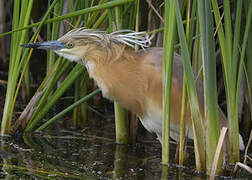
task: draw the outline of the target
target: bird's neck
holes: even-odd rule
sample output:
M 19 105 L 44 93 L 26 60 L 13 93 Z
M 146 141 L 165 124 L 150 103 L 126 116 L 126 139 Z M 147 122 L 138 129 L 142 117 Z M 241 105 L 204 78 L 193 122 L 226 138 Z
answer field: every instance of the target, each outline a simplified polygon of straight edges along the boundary
M 121 45 L 116 43 L 111 42 L 109 46 L 107 47 L 92 46 L 88 47 L 88 48 L 85 53 L 85 59 L 89 62 L 93 64 L 101 66 L 105 66 L 109 64 L 111 64 L 121 59 L 122 56 L 124 56 L 124 54 L 133 54 L 128 52 L 130 52 L 130 50 L 126 50 L 125 45 Z

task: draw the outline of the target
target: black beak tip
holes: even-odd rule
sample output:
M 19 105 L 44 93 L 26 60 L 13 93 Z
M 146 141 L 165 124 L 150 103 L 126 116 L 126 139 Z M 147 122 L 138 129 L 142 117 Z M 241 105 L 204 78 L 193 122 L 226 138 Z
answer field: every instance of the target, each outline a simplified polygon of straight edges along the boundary
M 28 48 L 37 48 L 39 46 L 33 43 L 27 43 L 29 44 L 24 44 L 20 45 L 21 47 Z
M 28 48 L 28 45 L 27 44 L 24 44 L 20 45 L 21 47 Z

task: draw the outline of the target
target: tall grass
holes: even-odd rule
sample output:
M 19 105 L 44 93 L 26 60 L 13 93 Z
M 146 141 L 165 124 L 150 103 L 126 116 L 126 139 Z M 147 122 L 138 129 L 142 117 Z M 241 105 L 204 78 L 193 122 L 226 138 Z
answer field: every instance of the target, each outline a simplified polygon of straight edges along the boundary
M 165 1 L 165 17 L 164 38 L 164 47 L 165 51 L 163 51 L 162 77 L 163 87 L 163 112 L 162 133 L 162 163 L 165 164 L 169 164 L 169 151 L 170 147 L 169 147 L 170 125 L 170 114 L 171 114 L 170 110 L 171 105 L 170 101 L 171 97 L 171 91 L 172 75 L 172 71 L 174 48 L 174 40 L 176 24 L 175 23 L 175 2 L 173 1 L 172 0 L 170 4 L 168 1 Z
M 198 97 L 196 91 L 195 83 L 194 81 L 194 77 L 190 61 L 190 53 L 187 45 L 186 38 L 182 22 L 179 5 L 178 1 L 176 0 L 175 3 L 177 26 L 179 37 L 180 44 L 181 48 L 181 52 L 184 68 L 184 72 L 186 77 L 188 96 L 190 104 L 192 120 L 193 125 L 194 129 L 194 144 L 195 150 L 196 166 L 197 170 L 204 170 L 205 168 L 205 151 L 204 132 L 204 128 L 199 108 Z
M 13 95 L 18 93 L 19 88 L 16 89 L 16 86 L 18 78 L 24 63 L 25 58 L 29 50 L 25 50 L 23 56 L 21 56 L 22 54 L 22 49 L 19 45 L 24 43 L 25 33 L 27 33 L 27 30 L 23 30 L 25 31 L 17 32 L 12 34 L 11 47 L 10 59 L 9 72 L 7 89 L 3 114 L 1 126 L 1 134 L 9 134 L 11 126 L 12 119 L 12 115 L 17 96 Z M 33 1 L 23 1 L 21 2 L 25 4 L 22 6 L 20 6 L 21 1 L 17 0 L 14 4 L 13 15 L 13 29 L 23 28 L 24 27 L 28 24 L 32 7 Z M 41 27 L 49 13 L 57 2 L 57 0 L 55 0 L 50 7 L 45 15 L 43 20 L 39 23 L 38 22 L 38 27 L 32 38 L 30 42 L 34 41 L 34 40 L 38 33 Z M 25 18 L 22 20 L 18 19 L 21 17 Z M 21 10 L 20 7 L 21 7 L 25 8 Z M 20 13 L 25 14 L 20 16 Z
M 206 126 L 206 162 L 207 170 L 211 170 L 211 167 L 213 163 L 214 155 L 216 150 L 220 132 L 219 111 L 217 101 L 216 66 L 215 44 L 214 39 L 214 35 L 213 20 L 211 12 L 211 6 L 210 1 L 202 1 L 198 0 L 198 8 L 199 20 L 201 36 L 200 35 L 201 41 L 201 48 L 203 64 L 203 71 L 204 93 L 205 110 Z M 210 86 L 212 88 L 206 88 Z M 220 165 L 218 171 L 220 171 Z
M 182 101 L 180 125 L 180 130 L 179 149 L 179 165 L 181 165 L 182 166 L 184 162 L 184 151 L 186 139 L 185 136 L 185 131 L 187 108 L 188 102 L 186 86 L 186 78 L 184 73 L 183 82 Z M 186 23 L 186 34 L 187 44 L 191 52 L 192 46 L 192 42 L 194 26 L 195 23 L 194 19 L 196 15 L 196 1 L 190 2 L 192 1 L 187 1 Z
M 242 51 L 239 57 L 239 46 L 241 38 L 242 22 L 242 7 L 243 1 L 237 1 L 235 15 L 235 26 L 232 27 L 232 20 L 231 13 L 230 2 L 226 0 L 223 1 L 224 17 L 224 24 L 221 20 L 220 15 L 220 11 L 216 0 L 212 0 L 212 4 L 215 18 L 215 22 L 219 24 L 219 27 L 217 33 L 221 52 L 223 69 L 226 94 L 227 107 L 228 125 L 229 132 L 228 130 L 230 145 L 230 159 L 232 163 L 238 162 L 240 158 L 238 132 L 239 134 L 238 117 L 238 111 L 240 83 L 242 71 L 242 67 L 243 63 L 245 50 L 248 37 L 248 32 L 250 25 L 251 21 L 251 1 L 247 3 L 249 3 L 248 9 L 248 13 L 245 15 L 246 25 L 242 42 Z
M 252 51 L 249 50 L 252 49 L 252 26 L 250 23 L 250 27 L 248 35 L 248 42 L 246 51 L 245 66 L 245 70 L 246 88 L 246 94 L 245 96 L 247 100 L 246 102 L 247 106 L 245 106 L 244 117 L 245 117 L 244 124 L 244 128 L 246 133 L 249 133 L 250 129 L 251 131 L 252 123 Z M 244 4 L 245 7 L 250 7 L 248 6 L 249 2 L 247 0 Z M 246 14 L 248 10 L 249 9 L 245 9 Z

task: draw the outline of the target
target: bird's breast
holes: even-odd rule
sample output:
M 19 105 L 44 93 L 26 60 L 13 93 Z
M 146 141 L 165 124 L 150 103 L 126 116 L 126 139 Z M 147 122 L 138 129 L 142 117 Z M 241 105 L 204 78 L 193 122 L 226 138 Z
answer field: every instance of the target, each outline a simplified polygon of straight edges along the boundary
M 89 74 L 90 78 L 94 79 L 100 89 L 101 89 L 103 96 L 110 99 L 110 97 L 108 95 L 108 89 L 107 85 L 104 81 L 102 77 L 98 76 L 100 75 L 96 73 L 97 69 L 96 65 L 92 62 L 91 61 L 87 61 L 87 63 L 85 65 Z

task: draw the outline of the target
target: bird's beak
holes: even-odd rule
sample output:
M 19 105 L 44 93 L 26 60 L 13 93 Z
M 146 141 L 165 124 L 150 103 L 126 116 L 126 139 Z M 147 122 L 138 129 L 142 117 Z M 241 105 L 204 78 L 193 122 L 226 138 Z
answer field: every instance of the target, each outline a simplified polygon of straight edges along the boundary
M 65 44 L 60 42 L 56 40 L 57 41 L 47 41 L 45 42 L 31 43 L 21 45 L 22 47 L 27 48 L 41 49 L 48 50 L 59 50 L 63 48 L 66 48 Z

